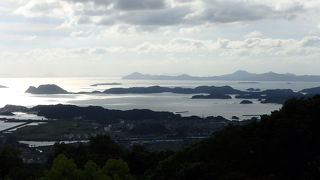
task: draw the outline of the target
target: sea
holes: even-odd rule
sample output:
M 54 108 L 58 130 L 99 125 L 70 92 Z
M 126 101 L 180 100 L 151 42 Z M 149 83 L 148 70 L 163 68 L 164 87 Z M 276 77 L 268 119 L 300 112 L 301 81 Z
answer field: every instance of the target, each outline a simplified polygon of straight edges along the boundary
M 245 90 L 249 88 L 258 88 L 262 90 L 271 89 L 291 89 L 295 91 L 299 91 L 306 88 L 316 87 L 320 86 L 320 82 L 283 82 L 261 81 L 250 82 L 238 81 L 214 81 L 172 80 L 124 80 L 119 77 L 91 77 L 71 78 L 0 78 L 0 84 L 9 88 L 0 88 L 0 106 L 2 107 L 8 104 L 15 105 L 20 105 L 30 107 L 38 105 L 59 104 L 71 104 L 81 106 L 101 106 L 105 108 L 121 110 L 140 109 L 150 109 L 156 111 L 168 111 L 176 113 L 181 113 L 182 116 L 190 116 L 194 115 L 202 117 L 213 116 L 221 116 L 231 119 L 232 116 L 237 116 L 241 120 L 248 119 L 252 116 L 256 116 L 270 113 L 281 108 L 280 104 L 262 104 L 257 100 L 253 100 L 253 104 L 240 104 L 241 99 L 208 99 L 191 99 L 192 94 L 175 94 L 171 93 L 149 94 L 77 94 L 55 95 L 34 95 L 25 93 L 29 86 L 38 86 L 42 84 L 55 84 L 70 92 L 81 92 L 79 91 L 89 92 L 97 90 L 102 91 L 110 88 L 121 87 L 125 88 L 130 87 L 145 87 L 157 85 L 167 87 L 187 87 L 192 88 L 203 85 L 210 86 L 223 86 L 227 85 L 240 90 Z M 32 115 L 16 113 L 17 119 L 27 118 L 32 119 Z M 91 86 L 98 83 L 121 83 L 121 85 L 113 85 Z M 8 123 L 0 122 L 0 130 L 8 127 Z

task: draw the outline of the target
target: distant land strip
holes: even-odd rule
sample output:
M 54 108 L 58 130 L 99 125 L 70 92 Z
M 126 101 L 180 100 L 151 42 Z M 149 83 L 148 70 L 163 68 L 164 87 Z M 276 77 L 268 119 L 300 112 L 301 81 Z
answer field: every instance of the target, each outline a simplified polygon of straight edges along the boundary
M 297 75 L 289 73 L 283 74 L 276 73 L 272 72 L 264 73 L 260 74 L 252 73 L 242 70 L 240 70 L 233 73 L 217 76 L 208 76 L 206 77 L 192 76 L 185 74 L 175 76 L 165 75 L 156 75 L 144 74 L 137 72 L 127 75 L 122 77 L 122 79 L 127 80 L 217 80 L 238 81 L 292 81 L 301 81 L 316 82 L 320 82 L 320 75 Z
M 302 90 L 298 92 L 296 92 L 290 89 L 269 89 L 262 91 L 259 89 L 254 89 L 250 88 L 245 91 L 238 90 L 233 88 L 229 86 L 223 86 L 219 87 L 213 86 L 200 86 L 193 88 L 188 88 L 176 87 L 174 88 L 157 86 L 143 87 L 119 88 L 113 88 L 107 89 L 103 91 L 81 92 L 73 93 L 75 92 L 69 92 L 54 84 L 45 84 L 38 87 L 31 86 L 24 92 L 32 94 L 139 94 L 162 93 L 189 94 L 192 95 L 191 99 L 232 99 L 231 95 L 236 95 L 235 98 L 238 99 L 243 99 L 240 104 L 251 104 L 253 103 L 247 99 L 258 99 L 262 103 L 273 103 L 282 104 L 287 100 L 292 98 L 296 98 L 311 97 L 317 94 L 320 94 L 320 87 L 316 87 Z

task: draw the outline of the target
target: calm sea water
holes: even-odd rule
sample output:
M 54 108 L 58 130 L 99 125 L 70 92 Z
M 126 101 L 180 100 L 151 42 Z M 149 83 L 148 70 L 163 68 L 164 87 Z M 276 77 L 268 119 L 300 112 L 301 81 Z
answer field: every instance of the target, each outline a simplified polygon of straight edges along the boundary
M 24 93 L 29 86 L 37 86 L 43 84 L 56 84 L 68 91 L 72 92 L 102 90 L 115 87 L 143 87 L 156 85 L 170 87 L 194 87 L 202 85 L 215 86 L 221 86 L 228 85 L 234 88 L 242 90 L 249 88 L 260 88 L 261 90 L 270 89 L 291 89 L 298 91 L 302 89 L 320 86 L 320 83 L 308 82 L 268 82 L 246 83 L 235 81 L 167 81 L 161 80 L 157 81 L 151 80 L 123 80 L 120 78 L 113 77 L 109 78 L 0 78 L 0 84 L 10 88 L 0 89 L 0 107 L 8 104 L 21 105 L 30 107 L 41 104 L 73 104 L 83 106 L 96 105 L 111 109 L 118 109 L 122 110 L 135 109 L 149 109 L 157 111 L 167 111 L 176 112 L 187 111 L 184 116 L 194 115 L 203 116 L 216 116 L 220 115 L 230 119 L 233 116 L 237 116 L 243 119 L 248 115 L 253 115 L 268 114 L 272 111 L 277 110 L 282 106 L 277 104 L 262 104 L 255 100 L 253 104 L 243 105 L 239 104 L 241 99 L 217 100 L 213 99 L 190 99 L 191 95 L 185 95 L 168 93 L 154 94 L 136 94 L 114 95 L 50 95 L 33 95 Z M 102 86 L 94 87 L 89 85 L 100 83 L 114 83 L 112 82 L 122 83 L 122 85 Z

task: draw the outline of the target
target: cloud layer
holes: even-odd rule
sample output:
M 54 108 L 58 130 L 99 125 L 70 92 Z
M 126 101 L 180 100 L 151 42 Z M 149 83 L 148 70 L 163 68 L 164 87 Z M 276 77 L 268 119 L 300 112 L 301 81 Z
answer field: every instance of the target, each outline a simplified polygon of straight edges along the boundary
M 266 19 L 292 19 L 301 14 L 317 7 L 311 5 L 315 0 L 298 1 L 292 0 L 280 1 L 282 2 L 267 0 L 263 1 L 251 0 L 129 0 L 40 0 L 30 0 L 17 10 L 16 13 L 29 17 L 42 16 L 49 16 L 59 18 L 63 18 L 70 23 L 77 24 L 111 25 L 118 24 L 125 24 L 141 26 L 161 26 L 186 25 L 191 25 L 211 23 L 226 23 L 254 21 Z
M 186 0 L 18 0 L 0 0 L 0 71 L 8 71 L 16 67 L 24 67 L 17 70 L 22 73 L 29 68 L 29 72 L 35 72 L 45 66 L 56 67 L 51 70 L 66 74 L 70 73 L 67 67 L 76 67 L 80 69 L 75 71 L 80 74 L 84 71 L 89 71 L 93 74 L 100 70 L 105 66 L 110 68 L 110 72 L 127 72 L 143 70 L 163 72 L 169 70 L 173 73 L 186 71 L 182 73 L 199 72 L 211 75 L 212 70 L 229 72 L 238 69 L 266 69 L 262 71 L 279 70 L 287 72 L 286 68 L 290 65 L 292 72 L 302 72 L 303 67 L 307 67 L 305 71 L 317 74 L 320 66 L 320 0 L 314 0 Z M 63 66 L 67 71 L 59 70 Z

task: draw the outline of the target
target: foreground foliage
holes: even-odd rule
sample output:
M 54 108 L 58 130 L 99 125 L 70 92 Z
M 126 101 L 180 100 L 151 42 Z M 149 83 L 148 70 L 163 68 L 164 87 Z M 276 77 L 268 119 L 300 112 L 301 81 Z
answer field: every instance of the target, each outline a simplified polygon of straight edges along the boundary
M 320 96 L 316 96 L 310 99 L 293 99 L 286 102 L 280 111 L 272 113 L 272 116 L 263 116 L 260 122 L 256 122 L 245 126 L 231 126 L 219 132 L 214 134 L 214 136 L 173 155 L 161 162 L 150 179 L 219 179 L 223 180 L 230 179 L 319 179 L 320 168 L 319 164 L 320 152 Z
M 121 160 L 113 159 L 109 159 L 103 167 L 101 168 L 94 163 L 93 161 L 89 161 L 85 164 L 84 169 L 79 169 L 76 165 L 72 159 L 68 159 L 66 156 L 61 154 L 54 159 L 51 169 L 45 172 L 45 176 L 38 180 L 127 180 L 134 179 L 130 173 L 127 163 Z

